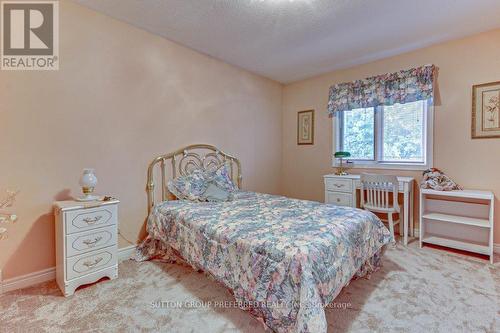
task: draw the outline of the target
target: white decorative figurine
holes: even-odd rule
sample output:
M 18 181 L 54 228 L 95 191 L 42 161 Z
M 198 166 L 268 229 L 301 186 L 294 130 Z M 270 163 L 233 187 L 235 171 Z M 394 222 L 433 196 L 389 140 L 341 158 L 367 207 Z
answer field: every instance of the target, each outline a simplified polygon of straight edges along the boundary
M 98 198 L 99 197 L 91 194 L 94 192 L 94 189 L 97 184 L 97 178 L 95 174 L 95 170 L 91 168 L 87 168 L 83 170 L 83 173 L 81 177 L 79 183 L 82 188 L 82 193 L 83 191 L 84 196 L 77 198 L 78 201 L 90 201 L 97 200 Z

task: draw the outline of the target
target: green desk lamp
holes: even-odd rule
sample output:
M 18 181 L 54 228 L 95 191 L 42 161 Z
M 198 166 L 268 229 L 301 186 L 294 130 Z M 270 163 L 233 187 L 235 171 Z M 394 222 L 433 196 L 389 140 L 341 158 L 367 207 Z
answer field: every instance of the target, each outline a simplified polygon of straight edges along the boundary
M 334 157 L 339 159 L 340 161 L 340 165 L 337 169 L 336 175 L 346 175 L 349 174 L 345 171 L 348 169 L 343 166 L 343 159 L 346 158 L 350 157 L 352 155 L 348 152 L 344 151 L 337 151 L 339 152 L 335 152 Z

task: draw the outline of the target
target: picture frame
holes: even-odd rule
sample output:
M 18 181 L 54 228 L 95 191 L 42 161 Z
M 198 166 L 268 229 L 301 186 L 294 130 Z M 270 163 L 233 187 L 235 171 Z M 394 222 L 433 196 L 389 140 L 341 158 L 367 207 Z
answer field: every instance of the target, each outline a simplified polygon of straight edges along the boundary
M 314 110 L 306 110 L 304 111 L 299 111 L 297 115 L 297 145 L 314 145 Z
M 500 138 L 500 81 L 498 81 L 473 86 L 472 91 L 472 110 L 471 135 L 472 139 L 493 138 Z

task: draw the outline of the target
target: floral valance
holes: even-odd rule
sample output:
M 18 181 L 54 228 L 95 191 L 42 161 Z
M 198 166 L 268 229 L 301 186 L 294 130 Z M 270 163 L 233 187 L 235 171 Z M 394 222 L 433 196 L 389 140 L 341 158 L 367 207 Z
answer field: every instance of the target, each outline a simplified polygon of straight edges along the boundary
M 374 107 L 384 105 L 392 105 L 398 103 L 405 103 L 432 98 L 433 96 L 433 89 L 434 77 L 436 69 L 434 65 L 427 65 L 407 70 L 403 70 L 395 73 L 390 73 L 350 82 L 337 84 L 330 87 L 328 106 L 328 112 L 331 117 L 335 112 L 344 111 L 360 108 Z

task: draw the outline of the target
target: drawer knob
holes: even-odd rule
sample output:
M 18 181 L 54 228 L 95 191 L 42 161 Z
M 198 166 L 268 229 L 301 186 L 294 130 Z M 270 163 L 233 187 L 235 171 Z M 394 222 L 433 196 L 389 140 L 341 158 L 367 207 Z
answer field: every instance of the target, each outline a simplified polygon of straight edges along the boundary
M 96 237 L 93 241 L 91 239 L 87 239 L 82 242 L 87 245 L 89 248 L 94 247 L 101 239 L 102 241 L 102 237 L 100 236 Z
M 92 268 L 97 265 L 97 264 L 103 260 L 103 258 L 101 257 L 96 258 L 93 262 L 91 261 L 86 261 L 82 264 L 85 266 L 89 268 Z
M 344 184 L 334 184 L 335 187 L 340 188 L 344 186 Z
M 340 202 L 340 198 L 337 198 L 336 201 L 339 202 Z
M 88 217 L 83 219 L 83 221 L 90 225 L 94 224 L 103 218 L 102 217 L 101 215 L 97 216 L 96 216 L 93 218 Z

